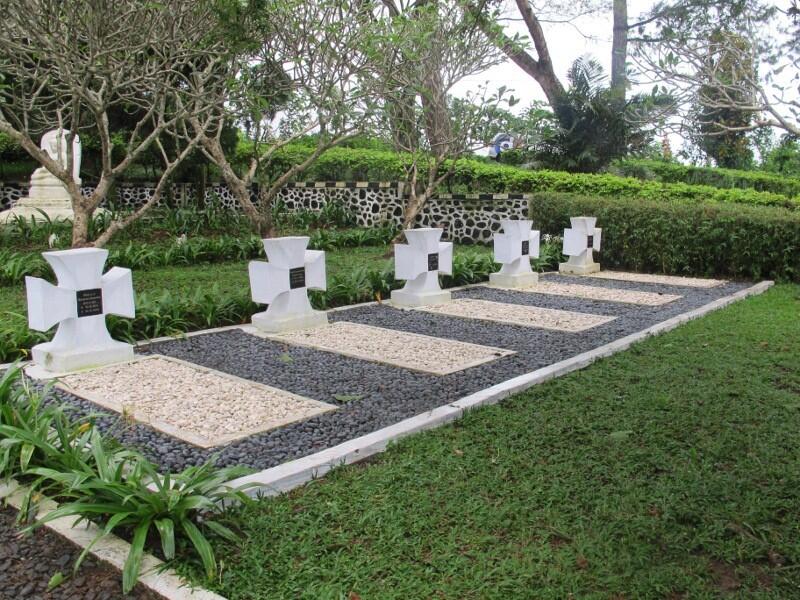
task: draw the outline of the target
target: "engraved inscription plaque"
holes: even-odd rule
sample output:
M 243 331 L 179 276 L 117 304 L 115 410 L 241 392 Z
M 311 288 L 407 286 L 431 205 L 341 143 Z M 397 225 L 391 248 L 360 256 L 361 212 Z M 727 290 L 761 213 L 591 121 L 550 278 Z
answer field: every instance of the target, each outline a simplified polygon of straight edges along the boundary
M 428 271 L 438 271 L 439 267 L 439 253 L 432 253 L 428 255 Z
M 76 291 L 77 309 L 77 317 L 83 317 L 95 316 L 103 314 L 102 290 L 99 288 L 92 289 L 80 290 Z
M 289 270 L 289 285 L 290 289 L 295 289 L 302 288 L 306 286 L 305 279 L 305 267 L 297 267 Z
M 529 247 L 530 243 L 529 240 L 526 240 L 521 242 L 521 253 L 524 257 L 525 256 L 529 255 L 530 248 Z

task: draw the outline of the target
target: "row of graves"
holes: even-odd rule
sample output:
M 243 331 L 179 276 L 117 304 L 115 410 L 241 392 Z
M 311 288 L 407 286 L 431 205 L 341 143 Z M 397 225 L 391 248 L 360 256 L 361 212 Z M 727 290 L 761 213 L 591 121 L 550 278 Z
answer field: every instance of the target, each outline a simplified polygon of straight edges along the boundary
M 442 241 L 440 228 L 406 230 L 406 243 L 395 246 L 395 274 L 406 286 L 392 293 L 391 299 L 318 313 L 309 302 L 308 289 L 326 289 L 325 252 L 308 250 L 309 237 L 288 237 L 263 240 L 267 260 L 249 263 L 252 298 L 268 307 L 253 316 L 250 324 L 194 333 L 189 336 L 130 345 L 111 338 L 104 323 L 107 314 L 135 317 L 131 271 L 116 267 L 103 274 L 107 250 L 81 249 L 43 253 L 57 276 L 57 286 L 35 277 L 26 279 L 30 327 L 42 331 L 58 326 L 52 341 L 35 346 L 27 373 L 35 379 L 56 379 L 52 393 L 81 413 L 105 412 L 97 423 L 126 445 L 140 449 L 165 470 L 175 470 L 213 458 L 220 465 L 239 464 L 262 470 L 341 445 L 619 339 L 738 292 L 751 284 L 716 280 L 602 271 L 593 256 L 601 248 L 601 231 L 592 217 L 575 217 L 564 234 L 563 253 L 569 257 L 557 273 L 536 274 L 529 260 L 539 255 L 539 234 L 528 220 L 503 220 L 503 231 L 494 237 L 494 257 L 501 266 L 488 283 L 451 290 L 441 289 L 438 275 L 452 272 L 453 244 Z

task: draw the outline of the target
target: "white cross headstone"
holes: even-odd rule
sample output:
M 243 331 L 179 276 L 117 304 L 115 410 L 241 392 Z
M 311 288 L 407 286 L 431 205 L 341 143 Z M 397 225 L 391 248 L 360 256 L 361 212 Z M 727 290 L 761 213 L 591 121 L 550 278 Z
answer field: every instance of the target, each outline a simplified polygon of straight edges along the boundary
M 325 251 L 306 250 L 310 239 L 307 235 L 286 237 L 263 239 L 263 245 L 269 262 L 253 261 L 249 262 L 249 274 L 252 298 L 255 302 L 267 304 L 267 310 L 253 315 L 251 323 L 260 329 L 271 333 L 316 327 L 327 324 L 327 313 L 313 310 L 308 297 L 308 289 L 326 290 Z
M 106 326 L 105 315 L 112 314 L 130 318 L 135 316 L 134 296 L 130 269 L 115 267 L 103 275 L 103 268 L 108 255 L 108 250 L 96 248 L 82 248 L 60 251 L 44 252 L 43 256 L 51 266 L 57 278 L 57 287 L 40 278 L 26 277 L 29 326 L 34 330 L 46 331 L 58 323 L 58 329 L 52 341 L 34 346 L 31 352 L 35 366 L 32 376 L 45 376 L 130 360 L 134 358 L 133 345 L 113 340 Z
M 494 261 L 502 264 L 500 272 L 490 274 L 490 285 L 498 287 L 524 287 L 534 284 L 538 281 L 538 274 L 531 270 L 530 258 L 539 258 L 540 231 L 532 231 L 532 220 L 513 220 L 507 219 L 500 221 L 504 232 L 494 234 Z
M 574 217 L 570 219 L 572 228 L 564 230 L 563 247 L 563 253 L 569 257 L 568 263 L 560 263 L 560 272 L 567 274 L 584 275 L 600 271 L 600 265 L 593 260 L 593 251 L 600 251 L 602 229 L 595 227 L 597 219 L 593 217 Z
M 445 303 L 451 300 L 451 292 L 442 290 L 439 284 L 439 273 L 452 274 L 453 243 L 449 242 L 440 242 L 443 230 L 439 228 L 419 228 L 404 231 L 408 244 L 398 244 L 394 245 L 395 259 L 395 278 L 407 281 L 402 289 L 392 291 L 391 301 L 398 306 L 413 307 Z

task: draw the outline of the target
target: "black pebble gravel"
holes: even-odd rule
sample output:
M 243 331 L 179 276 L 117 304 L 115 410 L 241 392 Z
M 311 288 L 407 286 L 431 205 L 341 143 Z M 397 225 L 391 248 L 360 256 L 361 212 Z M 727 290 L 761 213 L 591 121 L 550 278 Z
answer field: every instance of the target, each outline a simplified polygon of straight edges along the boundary
M 681 295 L 682 299 L 657 307 L 651 307 L 475 287 L 453 293 L 456 298 L 473 298 L 615 316 L 616 320 L 581 333 L 567 333 L 396 309 L 383 305 L 371 305 L 330 313 L 331 322 L 342 320 L 515 350 L 516 354 L 446 376 L 435 376 L 307 348 L 290 346 L 234 330 L 195 336 L 151 345 L 147 352 L 171 356 L 340 406 L 338 410 L 248 438 L 214 450 L 200 449 L 139 424 L 121 427 L 118 418 L 99 419 L 100 428 L 109 429 L 124 444 L 137 447 L 164 469 L 173 471 L 214 457 L 220 466 L 240 464 L 261 470 L 327 448 L 453 401 L 490 386 L 610 342 L 748 287 L 752 284 L 730 283 L 716 288 L 704 289 L 548 275 L 546 280 Z M 97 411 L 97 406 L 58 390 L 58 397 L 82 409 Z M 342 404 L 334 396 L 361 397 Z
M 121 573 L 116 569 L 89 556 L 83 562 L 79 571 L 73 577 L 72 572 L 74 563 L 81 551 L 78 547 L 55 533 L 42 527 L 29 535 L 19 537 L 15 524 L 16 512 L 9 508 L 0 509 L 0 600 L 117 600 L 124 598 L 139 600 L 164 600 L 162 596 L 150 591 L 139 583 L 129 595 L 123 595 L 121 587 Z M 48 581 L 59 571 L 67 578 L 58 586 L 47 592 Z

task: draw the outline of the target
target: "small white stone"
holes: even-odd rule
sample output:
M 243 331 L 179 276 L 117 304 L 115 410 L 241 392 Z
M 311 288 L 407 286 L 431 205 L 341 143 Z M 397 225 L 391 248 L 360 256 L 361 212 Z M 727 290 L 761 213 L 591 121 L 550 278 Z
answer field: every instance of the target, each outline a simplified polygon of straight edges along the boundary
M 531 306 L 498 302 L 476 299 L 456 299 L 452 303 L 441 306 L 427 307 L 419 310 L 427 312 L 474 319 L 560 331 L 579 332 L 604 324 L 615 319 L 617 317 L 590 314 Z
M 520 291 L 595 300 L 654 306 L 670 303 L 683 297 L 679 295 L 663 294 L 656 293 L 573 284 L 566 284 L 544 281 Z
M 679 276 L 658 275 L 626 272 L 603 271 L 591 274 L 590 277 L 613 280 L 668 285 L 697 288 L 712 288 L 724 285 L 728 281 L 715 279 L 694 278 Z
M 124 408 L 136 421 L 147 423 L 156 429 L 200 447 L 212 447 L 332 410 L 334 406 L 169 357 L 153 356 L 61 378 L 60 387 L 103 407 L 122 413 Z
M 287 343 L 315 348 L 344 355 L 439 375 L 444 375 L 515 353 L 511 351 L 486 346 L 349 322 L 341 321 L 310 331 L 299 331 L 271 336 L 269 338 Z

